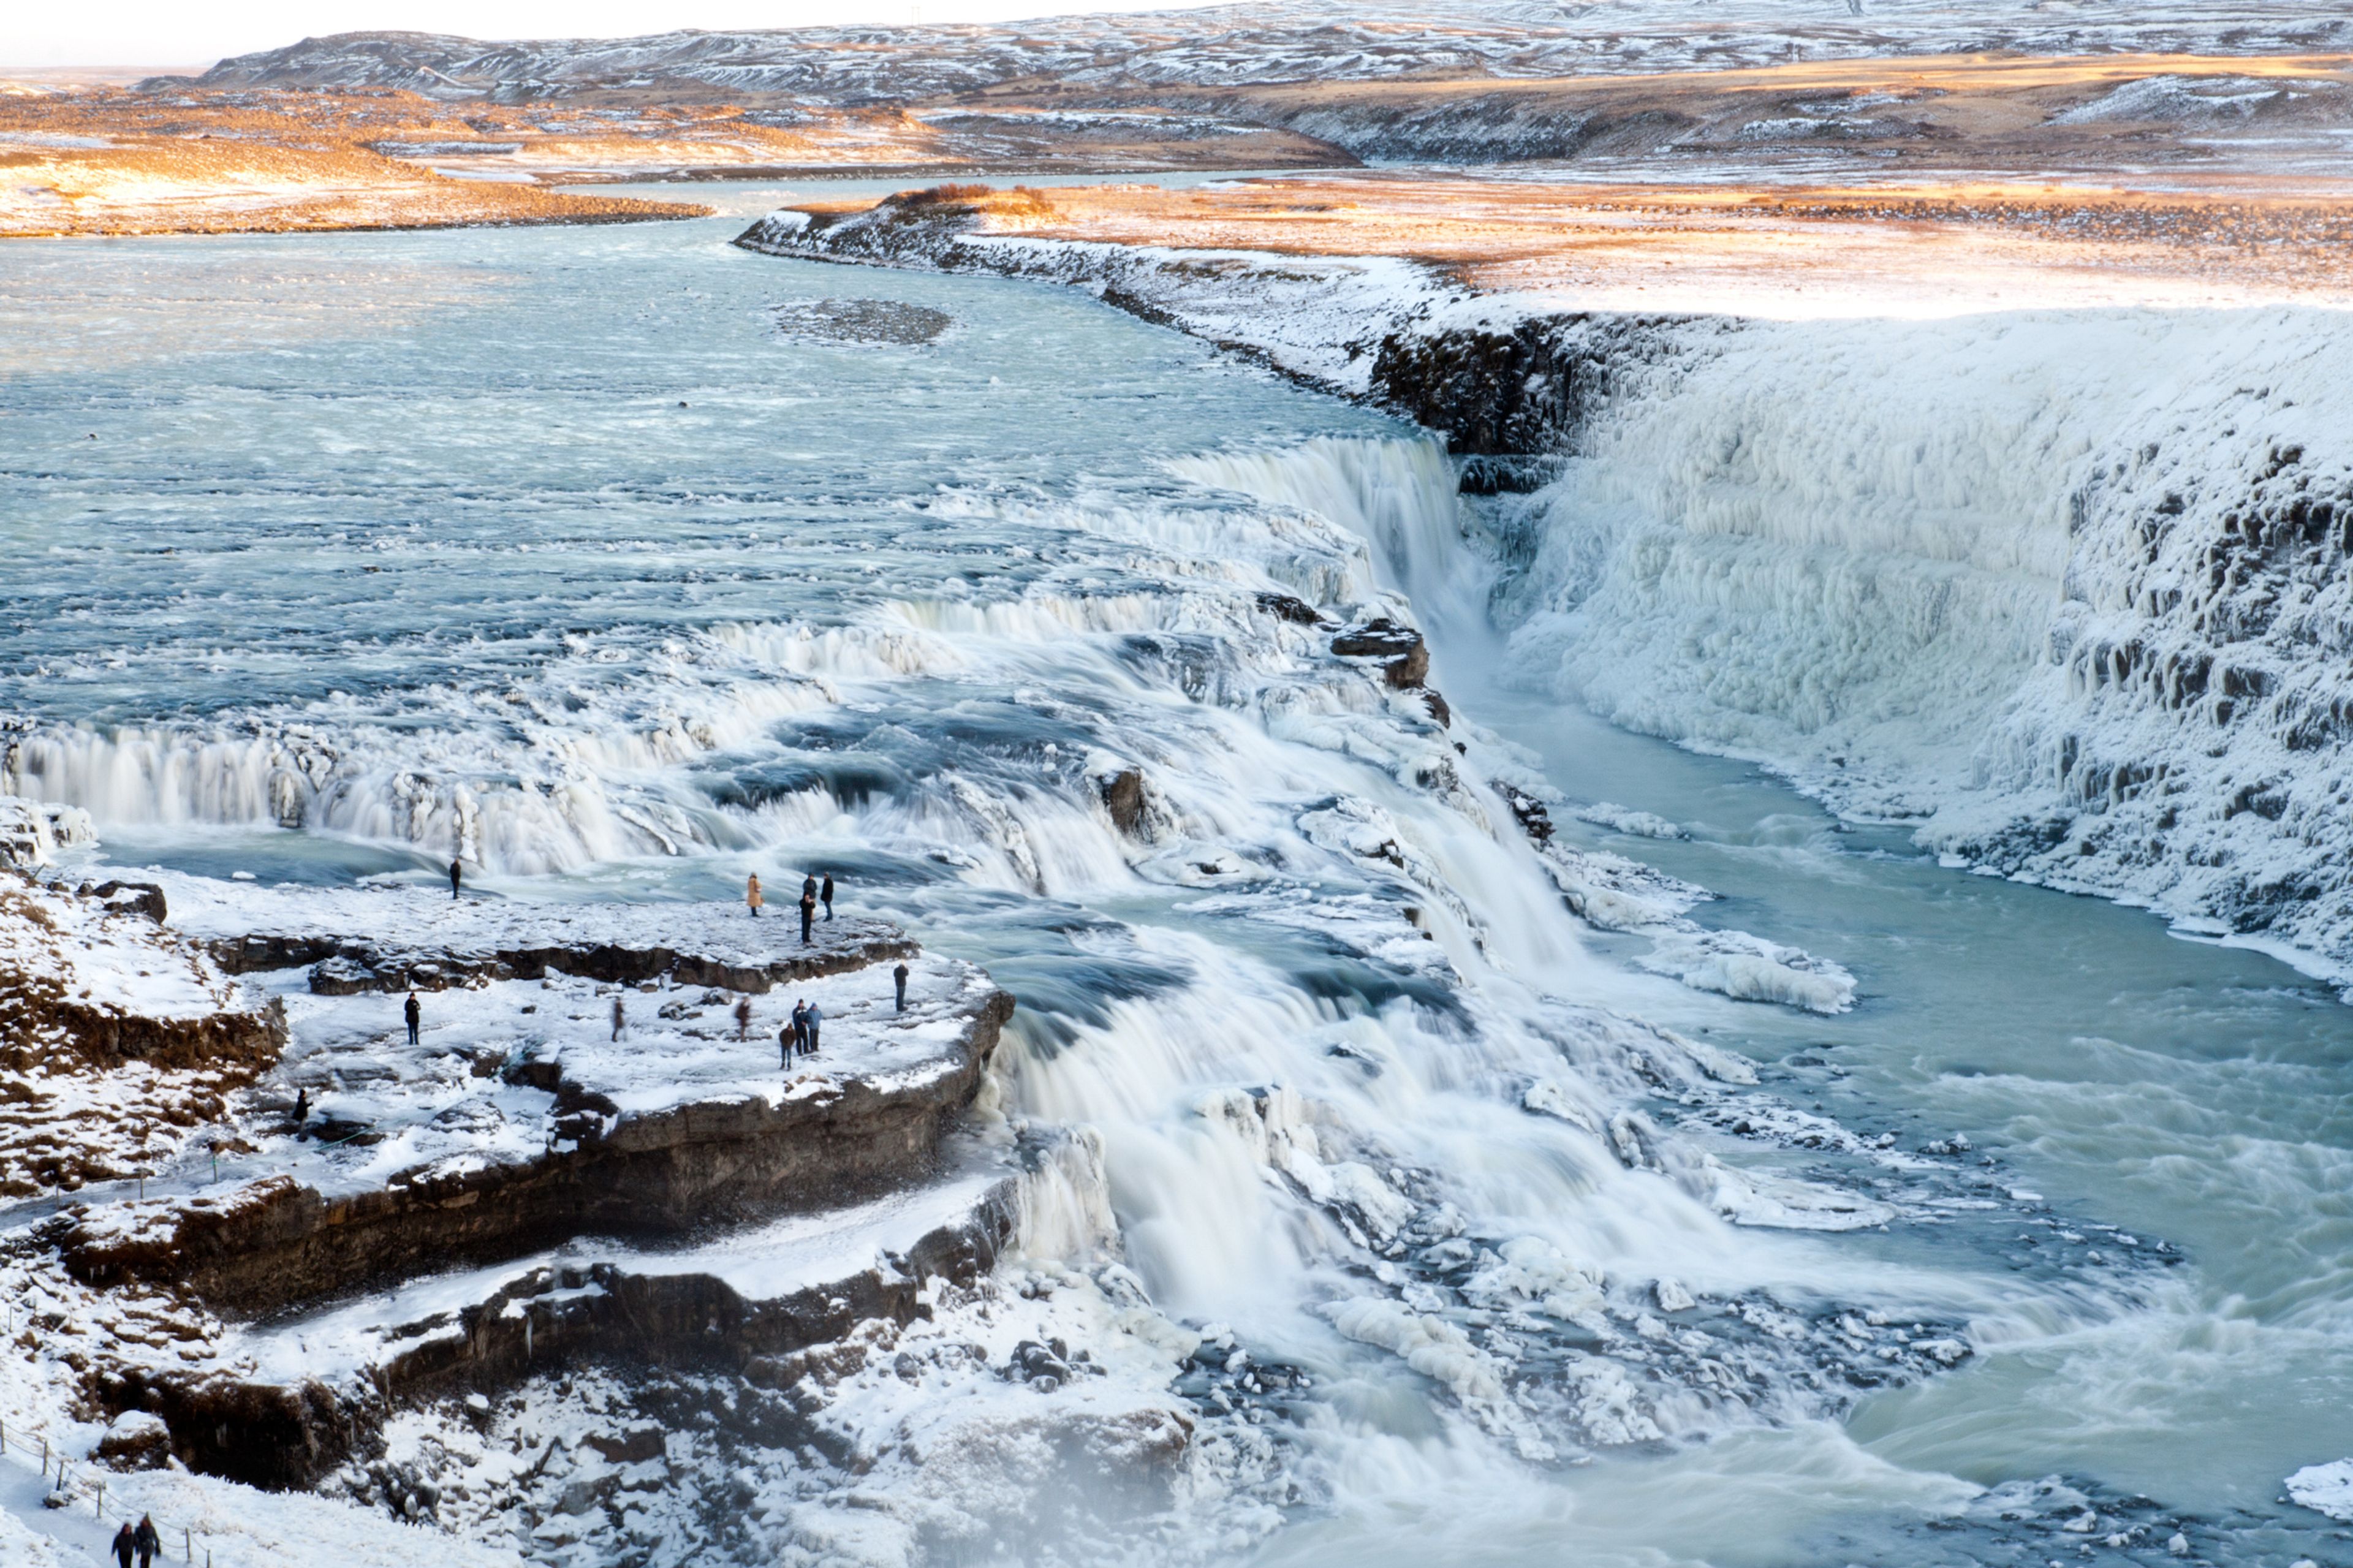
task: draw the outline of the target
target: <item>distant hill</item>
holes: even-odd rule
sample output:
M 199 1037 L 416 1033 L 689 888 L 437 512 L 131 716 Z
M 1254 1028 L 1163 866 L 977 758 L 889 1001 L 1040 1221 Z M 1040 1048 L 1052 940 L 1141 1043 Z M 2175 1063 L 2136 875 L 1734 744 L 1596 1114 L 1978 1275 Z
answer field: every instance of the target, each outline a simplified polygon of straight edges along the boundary
M 2158 0 L 2087 7 L 2050 7 L 2025 0 L 1604 0 L 1592 4 L 1324 4 L 1267 1 L 1196 10 L 1051 18 L 1002 25 L 670 33 L 632 38 L 488 42 L 446 35 L 382 32 L 335 35 L 225 60 L 192 81 L 202 88 L 400 88 L 434 95 L 515 100 L 604 93 L 786 100 L 841 105 L 936 101 L 993 93 L 1245 88 L 1292 83 L 1477 78 L 1504 80 L 1714 69 L 1874 57 L 1998 53 L 2073 55 L 2115 52 L 2251 55 L 2353 50 L 2353 15 L 2333 0 Z

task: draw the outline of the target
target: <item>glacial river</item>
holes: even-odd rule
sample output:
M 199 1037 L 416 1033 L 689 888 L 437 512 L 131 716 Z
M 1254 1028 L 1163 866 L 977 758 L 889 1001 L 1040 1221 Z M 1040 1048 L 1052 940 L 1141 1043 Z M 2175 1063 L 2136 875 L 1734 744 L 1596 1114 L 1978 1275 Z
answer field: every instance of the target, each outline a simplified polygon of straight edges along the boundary
M 1846 827 L 1753 767 L 1674 750 L 1516 690 L 1482 624 L 1479 523 L 1425 439 L 1063 289 L 775 261 L 725 243 L 777 194 L 728 190 L 722 219 L 596 229 L 20 245 L 0 250 L 0 715 L 16 747 L 10 786 L 90 810 L 104 860 L 301 889 L 370 878 L 430 882 L 456 846 L 488 894 L 526 899 L 722 899 L 816 862 L 937 947 L 984 962 L 1021 1001 L 1010 1089 L 1022 1113 L 1100 1129 L 1126 1256 L 1165 1310 L 1312 1374 L 1274 1426 L 1282 1475 L 1211 1477 L 1172 1535 L 1208 1558 L 1287 1563 L 1647 1563 L 2353 1562 L 2334 1526 L 2281 1498 L 2287 1474 L 2353 1453 L 2353 1153 L 2345 1010 L 2329 990 L 2257 953 L 2176 938 L 2149 915 L 1942 868 L 1894 829 Z M 1579 923 L 1482 781 L 1504 772 L 1549 782 L 1560 842 L 1631 857 L 1716 893 L 1692 918 L 1801 948 L 1856 977 L 1854 1007 L 1828 1016 L 1699 992 L 1640 966 L 1653 939 Z M 1372 612 L 1388 590 L 1428 628 L 1454 727 L 1333 661 L 1261 594 Z M 1661 1070 L 1631 1018 L 1672 1028 L 1757 1070 Z M 1094 803 L 1103 776 L 1132 766 L 1148 781 L 1145 823 L 1123 837 Z

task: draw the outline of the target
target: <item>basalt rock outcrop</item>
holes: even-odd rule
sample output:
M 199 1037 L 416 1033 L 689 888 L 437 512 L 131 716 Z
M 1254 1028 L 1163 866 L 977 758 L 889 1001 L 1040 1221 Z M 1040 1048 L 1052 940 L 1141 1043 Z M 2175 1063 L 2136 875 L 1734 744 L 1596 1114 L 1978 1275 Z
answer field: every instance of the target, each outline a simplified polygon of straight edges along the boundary
M 283 1007 L 235 984 L 204 952 L 158 927 L 164 894 L 150 884 L 84 884 L 76 891 L 18 873 L 0 873 L 0 1064 L 14 1072 L 98 1069 L 132 1060 L 160 1068 L 259 1069 L 273 1062 L 287 1036 Z
M 318 994 L 342 995 L 407 990 L 436 991 L 506 980 L 538 980 L 555 973 L 631 986 L 657 980 L 761 994 L 783 985 L 909 956 L 915 946 L 902 932 L 879 921 L 838 921 L 815 946 L 746 955 L 702 947 L 594 940 L 551 941 L 543 931 L 514 932 L 427 946 L 355 937 L 290 932 L 251 933 L 210 941 L 208 950 L 227 973 L 240 973 L 310 966 L 310 987 Z
M 784 1387 L 797 1380 L 788 1358 L 875 1320 L 902 1326 L 931 1313 L 930 1300 L 940 1285 L 966 1286 L 990 1270 L 1017 1231 L 1018 1173 L 1010 1165 L 992 1180 L 967 1184 L 934 1213 L 881 1237 L 871 1257 L 804 1273 L 769 1291 L 692 1257 L 674 1263 L 657 1252 L 558 1258 L 482 1281 L 480 1297 L 452 1307 L 427 1301 L 415 1318 L 403 1317 L 408 1299 L 395 1292 L 388 1320 L 364 1333 L 356 1360 L 326 1352 L 300 1375 L 276 1378 L 207 1366 L 193 1369 L 155 1361 L 125 1361 L 98 1369 L 91 1379 L 96 1401 L 111 1414 L 142 1410 L 161 1418 L 167 1454 L 190 1468 L 272 1489 L 308 1487 L 354 1456 L 379 1450 L 384 1422 L 406 1402 L 501 1389 L 535 1375 L 596 1363 L 725 1371 L 761 1386 Z M 272 1371 L 303 1362 L 306 1330 L 348 1349 L 349 1332 L 315 1315 L 256 1331 L 246 1354 Z M 822 1443 L 820 1428 L 801 1435 Z
M 1333 637 L 1332 651 L 1340 658 L 1366 661 L 1379 670 L 1386 684 L 1396 689 L 1419 692 L 1433 718 L 1441 725 L 1451 725 L 1451 708 L 1440 694 L 1426 685 L 1430 661 L 1426 641 L 1420 632 L 1382 616 L 1345 629 Z
M 940 1142 L 976 1091 L 1013 1001 L 992 989 L 976 1007 L 934 1071 L 877 1081 L 849 1075 L 812 1091 L 771 1100 L 732 1093 L 639 1114 L 617 1114 L 608 1089 L 554 1075 L 557 1130 L 573 1134 L 527 1162 L 454 1159 L 394 1173 L 380 1188 L 331 1195 L 290 1176 L 265 1177 L 227 1194 L 87 1208 L 63 1215 L 51 1236 L 69 1273 L 99 1287 L 135 1280 L 183 1285 L 220 1308 L 265 1312 L 337 1290 L 432 1267 L 516 1256 L 582 1234 L 676 1235 L 779 1212 L 826 1207 L 930 1175 Z

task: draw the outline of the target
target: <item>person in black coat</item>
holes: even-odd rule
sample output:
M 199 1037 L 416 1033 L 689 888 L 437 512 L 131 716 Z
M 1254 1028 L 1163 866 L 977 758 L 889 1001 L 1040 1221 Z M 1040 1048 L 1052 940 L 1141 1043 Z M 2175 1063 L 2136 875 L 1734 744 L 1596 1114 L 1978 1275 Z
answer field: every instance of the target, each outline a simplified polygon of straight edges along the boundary
M 132 1568 L 136 1544 L 133 1530 L 130 1522 L 125 1520 L 111 1544 L 111 1548 L 121 1568 Z
M 819 898 L 824 907 L 826 919 L 829 921 L 835 918 L 832 905 L 835 893 L 835 883 L 829 872 L 823 879 L 819 892 Z
M 137 1548 L 140 1568 L 149 1568 L 161 1549 L 160 1536 L 150 1517 L 142 1514 L 133 1537 Z
M 453 901 L 459 899 L 461 884 L 461 861 L 454 857 L 448 868 L 448 874 Z
M 902 1013 L 905 1011 L 907 990 L 911 972 L 907 963 L 902 960 L 893 971 L 896 991 L 897 1010 Z
M 406 1025 L 408 1045 L 412 1047 L 418 1047 L 421 1015 L 421 1005 L 413 986 L 408 994 L 404 1009 Z
M 812 894 L 805 892 L 799 903 L 801 921 L 801 941 L 804 945 L 809 944 L 817 900 Z

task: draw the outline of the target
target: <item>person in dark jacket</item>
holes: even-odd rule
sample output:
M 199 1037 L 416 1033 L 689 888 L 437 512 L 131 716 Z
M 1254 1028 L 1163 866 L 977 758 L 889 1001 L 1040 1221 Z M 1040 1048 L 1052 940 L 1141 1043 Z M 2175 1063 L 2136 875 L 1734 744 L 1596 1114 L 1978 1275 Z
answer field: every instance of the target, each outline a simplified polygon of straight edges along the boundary
M 734 1011 L 734 1016 L 738 1024 L 739 1040 L 747 1039 L 753 1015 L 752 1005 L 748 995 L 739 999 Z
M 799 903 L 801 921 L 801 942 L 805 946 L 810 942 L 812 927 L 817 901 L 812 894 L 805 892 Z
M 454 857 L 448 868 L 448 874 L 453 901 L 459 898 L 461 884 L 461 861 Z
M 898 963 L 893 972 L 896 992 L 897 1010 L 902 1013 L 905 1012 L 907 990 L 911 972 L 908 964 L 902 961 Z
M 814 899 L 818 891 L 818 884 L 815 873 L 806 873 L 801 895 L 807 899 Z
M 161 1549 L 160 1536 L 150 1517 L 142 1514 L 133 1537 L 137 1548 L 140 1568 L 151 1568 L 153 1560 Z
M 779 1039 L 781 1065 L 788 1068 L 791 1064 L 796 1047 L 796 1025 L 789 1022 L 779 1029 Z
M 819 1047 L 819 1032 L 823 1016 L 821 1007 L 813 1002 L 807 1005 L 806 1018 L 805 1041 L 805 1053 L 811 1056 L 818 1054 Z
M 421 1005 L 413 985 L 408 992 L 404 1009 L 406 1026 L 408 1045 L 412 1047 L 418 1047 L 421 1015 Z
M 826 919 L 829 921 L 835 918 L 832 905 L 835 893 L 834 880 L 828 872 L 823 879 L 819 892 L 819 898 L 825 909 Z
M 111 1544 L 111 1548 L 121 1568 L 132 1568 L 136 1544 L 132 1525 L 125 1520 Z
M 790 1056 L 807 1055 L 807 1003 L 803 999 L 797 1002 L 791 1015 L 790 1028 Z

